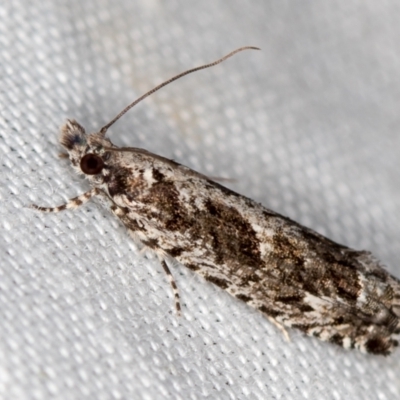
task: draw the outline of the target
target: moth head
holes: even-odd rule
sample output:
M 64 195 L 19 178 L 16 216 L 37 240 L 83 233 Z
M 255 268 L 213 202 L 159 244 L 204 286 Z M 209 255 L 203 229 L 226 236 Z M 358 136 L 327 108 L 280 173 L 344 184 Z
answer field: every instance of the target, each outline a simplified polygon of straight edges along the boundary
M 88 178 L 97 183 L 101 182 L 101 174 L 104 176 L 108 174 L 106 161 L 113 157 L 118 157 L 110 154 L 116 149 L 109 140 L 105 138 L 106 133 L 109 128 L 127 112 L 133 107 L 144 99 L 168 84 L 188 74 L 217 65 L 235 54 L 244 50 L 251 49 L 259 50 L 257 47 L 247 46 L 235 50 L 223 57 L 211 63 L 187 70 L 165 81 L 144 94 L 127 106 L 115 117 L 111 121 L 101 128 L 99 132 L 87 135 L 84 128 L 74 120 L 67 120 L 66 124 L 61 128 L 61 136 L 60 141 L 63 147 L 67 150 L 69 158 L 74 168 L 80 173 L 84 173 Z
M 68 153 L 68 156 L 74 168 L 80 173 L 91 176 L 95 176 L 101 174 L 103 170 L 106 166 L 105 161 L 110 157 L 110 153 L 105 150 L 105 147 L 112 146 L 111 142 L 105 138 L 103 134 L 98 133 L 90 134 L 86 134 L 85 129 L 74 120 L 69 120 L 62 126 L 61 131 L 60 143 L 65 148 Z

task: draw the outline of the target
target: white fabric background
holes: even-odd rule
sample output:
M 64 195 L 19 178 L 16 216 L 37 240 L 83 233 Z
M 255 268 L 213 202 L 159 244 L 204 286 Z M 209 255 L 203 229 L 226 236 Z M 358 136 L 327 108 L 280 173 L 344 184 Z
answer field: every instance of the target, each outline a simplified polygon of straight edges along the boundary
M 137 96 L 178 72 L 213 60 L 242 45 L 258 45 L 263 51 L 242 53 L 219 66 L 181 79 L 139 105 L 110 130 L 115 144 L 141 147 L 177 160 L 205 174 L 234 178 L 229 187 L 342 243 L 358 249 L 369 249 L 400 277 L 399 254 L 400 222 L 400 111 L 400 5 L 394 1 L 356 0 L 323 2 L 313 1 L 192 1 L 131 0 L 44 1 L 4 1 L 0 4 L 0 193 L 1 203 L 0 326 L 0 397 L 6 399 L 216 399 L 392 399 L 400 397 L 400 349 L 389 358 L 361 355 L 290 331 L 291 343 L 287 343 L 280 331 L 259 314 L 179 265 L 172 269 L 182 295 L 183 317 L 176 318 L 170 286 L 158 262 L 141 258 L 121 224 L 94 202 L 74 211 L 45 215 L 24 207 L 31 203 L 54 206 L 88 189 L 88 184 L 72 173 L 66 160 L 59 159 L 58 129 L 67 117 L 76 119 L 90 131 L 98 129 Z

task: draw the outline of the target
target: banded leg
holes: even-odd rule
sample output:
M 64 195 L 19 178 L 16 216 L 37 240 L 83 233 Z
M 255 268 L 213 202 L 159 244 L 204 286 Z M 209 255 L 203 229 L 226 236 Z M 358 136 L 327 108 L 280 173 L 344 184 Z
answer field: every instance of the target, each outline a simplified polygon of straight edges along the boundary
M 175 301 L 175 305 L 178 316 L 181 316 L 181 311 L 180 298 L 177 286 L 172 274 L 171 273 L 164 259 L 163 261 L 162 259 L 161 264 L 165 272 L 172 287 Z
M 34 204 L 30 205 L 30 207 L 42 212 L 51 213 L 56 213 L 68 209 L 75 209 L 89 201 L 93 197 L 100 193 L 100 189 L 94 188 L 76 197 L 71 199 L 66 203 L 56 207 L 44 207 L 38 206 Z

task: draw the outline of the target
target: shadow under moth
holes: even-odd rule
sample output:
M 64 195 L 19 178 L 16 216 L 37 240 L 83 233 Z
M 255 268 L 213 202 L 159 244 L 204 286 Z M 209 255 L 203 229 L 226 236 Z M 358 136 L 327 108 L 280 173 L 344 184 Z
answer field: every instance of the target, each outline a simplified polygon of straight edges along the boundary
M 264 207 L 258 203 L 226 188 L 212 179 L 178 163 L 140 148 L 116 147 L 106 136 L 107 129 L 136 104 L 162 87 L 187 74 L 218 64 L 240 51 L 255 47 L 245 47 L 236 50 L 215 62 L 185 71 L 156 87 L 133 102 L 97 133 L 86 134 L 85 129 L 74 120 L 68 120 L 62 128 L 60 141 L 74 169 L 87 178 L 91 186 L 90 190 L 60 206 L 52 208 L 31 206 L 43 212 L 56 212 L 79 207 L 95 196 L 100 197 L 120 220 L 137 243 L 157 255 L 171 283 L 174 292 L 176 307 L 180 313 L 179 293 L 166 262 L 173 259 L 261 312 L 285 332 L 286 327 L 299 329 L 308 335 L 349 348 L 355 348 L 367 353 L 389 355 L 397 345 L 396 335 L 400 333 L 400 281 L 389 274 L 369 252 L 357 251 L 336 243 L 301 225 Z

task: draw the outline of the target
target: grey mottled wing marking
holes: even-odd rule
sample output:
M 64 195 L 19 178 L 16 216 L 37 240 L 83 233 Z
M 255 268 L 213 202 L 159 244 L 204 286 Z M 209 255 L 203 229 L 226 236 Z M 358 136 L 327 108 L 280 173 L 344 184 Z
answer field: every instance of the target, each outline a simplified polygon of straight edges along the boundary
M 96 194 L 103 196 L 113 212 L 126 226 L 132 237 L 157 253 L 161 260 L 171 257 L 248 304 L 264 313 L 279 326 L 295 327 L 310 335 L 350 348 L 355 348 L 375 354 L 389 354 L 397 344 L 396 335 L 400 334 L 400 282 L 385 270 L 369 253 L 356 251 L 336 243 L 210 180 L 205 176 L 175 162 L 141 149 L 116 147 L 100 133 L 88 135 L 76 121 L 69 121 L 62 129 L 61 143 L 68 152 L 71 163 L 78 173 L 84 173 Z M 67 204 L 74 206 L 86 200 L 87 193 Z
M 348 347 L 354 347 L 373 353 L 388 353 L 397 342 L 391 336 L 399 330 L 399 282 L 388 274 L 367 252 L 358 252 L 335 243 L 287 218 L 283 217 L 187 168 L 142 150 L 122 154 L 131 158 L 127 164 L 138 166 L 126 176 L 124 171 L 114 171 L 108 187 L 115 203 L 126 208 L 126 215 L 122 222 L 147 246 L 167 254 L 243 301 L 263 312 L 285 326 L 298 328 L 308 334 Z

